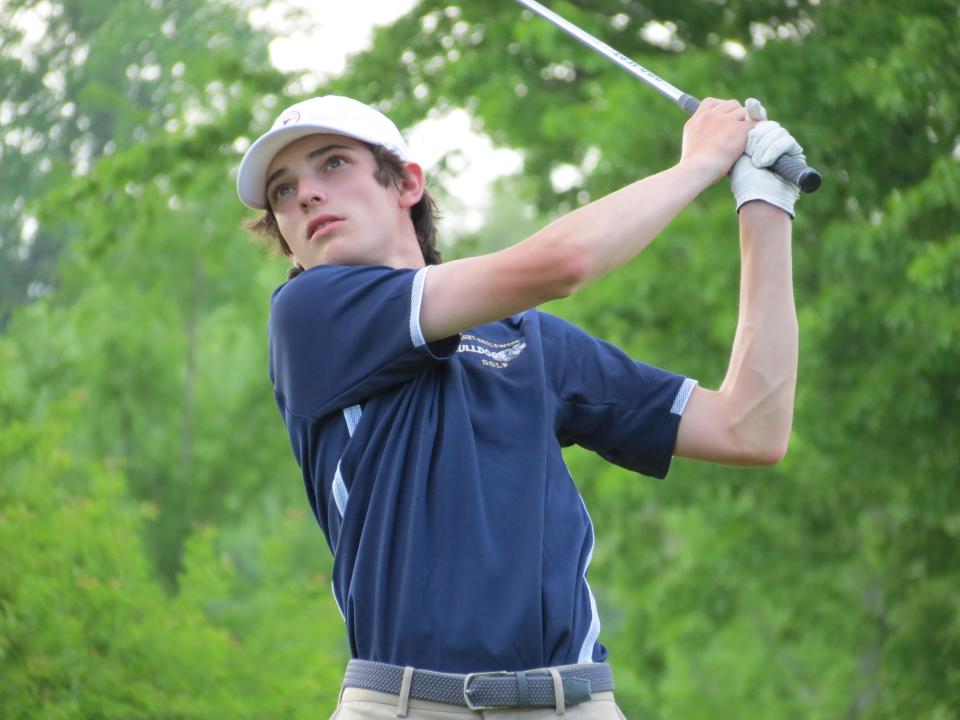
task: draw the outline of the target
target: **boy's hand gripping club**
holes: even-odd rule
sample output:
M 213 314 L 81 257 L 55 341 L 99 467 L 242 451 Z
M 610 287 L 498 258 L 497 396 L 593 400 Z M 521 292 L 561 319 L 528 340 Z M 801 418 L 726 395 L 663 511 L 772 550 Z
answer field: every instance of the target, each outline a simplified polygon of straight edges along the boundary
M 689 114 L 695 113 L 700 104 L 699 100 L 677 88 L 637 63 L 534 0 L 516 0 L 522 5 L 548 20 L 581 42 L 622 67 L 641 80 L 671 99 Z M 806 164 L 803 155 L 795 155 L 783 154 L 769 168 L 786 181 L 795 185 L 808 194 L 820 188 L 822 178 L 819 172 Z

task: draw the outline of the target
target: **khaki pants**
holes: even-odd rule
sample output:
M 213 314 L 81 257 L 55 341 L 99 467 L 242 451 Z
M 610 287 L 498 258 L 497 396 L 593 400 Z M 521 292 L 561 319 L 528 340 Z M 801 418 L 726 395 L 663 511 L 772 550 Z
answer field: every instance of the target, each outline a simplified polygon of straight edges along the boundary
M 340 700 L 331 720 L 395 720 L 402 717 L 408 720 L 557 720 L 557 716 L 561 714 L 557 708 L 511 708 L 481 711 L 474 711 L 462 706 L 407 698 L 355 688 L 342 688 L 340 695 Z M 613 692 L 594 693 L 591 700 L 564 708 L 561 720 L 626 720 L 615 702 Z

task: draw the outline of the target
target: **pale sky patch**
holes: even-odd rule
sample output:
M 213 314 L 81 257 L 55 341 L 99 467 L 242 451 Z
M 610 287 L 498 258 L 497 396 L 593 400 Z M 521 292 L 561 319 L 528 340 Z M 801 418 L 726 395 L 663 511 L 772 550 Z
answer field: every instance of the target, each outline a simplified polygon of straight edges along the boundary
M 446 155 L 451 155 L 448 166 L 452 172 L 444 180 L 444 189 L 458 202 L 445 204 L 440 225 L 442 235 L 447 238 L 478 231 L 483 225 L 490 210 L 491 195 L 490 186 L 497 177 L 519 172 L 522 166 L 522 154 L 509 149 L 496 148 L 488 137 L 472 130 L 470 117 L 465 110 L 456 109 L 443 114 L 438 114 L 423 121 L 406 133 L 412 157 L 426 169 L 428 174 Z
M 416 6 L 416 0 L 349 0 L 345 2 L 325 0 L 275 0 L 251 11 L 250 20 L 254 27 L 271 30 L 277 37 L 270 45 L 271 63 L 281 71 L 310 71 L 319 80 L 341 73 L 345 68 L 348 55 L 368 47 L 372 38 L 373 27 L 380 25 L 389 25 Z

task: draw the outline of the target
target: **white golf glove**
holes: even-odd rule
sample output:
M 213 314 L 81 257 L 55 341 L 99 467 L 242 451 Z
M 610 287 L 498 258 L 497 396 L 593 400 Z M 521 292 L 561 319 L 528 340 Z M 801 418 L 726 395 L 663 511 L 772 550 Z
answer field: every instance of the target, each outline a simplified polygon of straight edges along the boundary
M 794 218 L 794 205 L 799 195 L 799 189 L 795 184 L 787 182 L 768 169 L 782 154 L 802 155 L 802 149 L 790 133 L 776 122 L 767 120 L 766 111 L 758 100 L 751 98 L 746 101 L 746 108 L 751 119 L 760 121 L 749 133 L 745 152 L 734 165 L 731 172 L 732 189 L 735 199 L 737 213 L 745 203 L 755 200 L 761 200 L 780 208 Z

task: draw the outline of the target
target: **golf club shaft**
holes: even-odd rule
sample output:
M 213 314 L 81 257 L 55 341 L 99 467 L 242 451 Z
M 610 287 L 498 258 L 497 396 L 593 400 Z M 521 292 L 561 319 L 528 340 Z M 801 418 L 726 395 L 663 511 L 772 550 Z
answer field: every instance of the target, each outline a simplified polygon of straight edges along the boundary
M 539 3 L 532 0 L 517 0 L 520 4 L 537 13 L 563 30 L 585 45 L 605 56 L 691 113 L 695 111 L 698 101 L 613 48 L 578 27 Z M 684 97 L 694 102 L 694 108 L 687 110 L 684 104 Z
M 613 48 L 578 27 L 534 0 L 516 0 L 520 4 L 554 24 L 585 45 L 606 57 L 673 101 L 689 114 L 695 112 L 700 103 L 698 99 L 682 91 Z M 820 173 L 806 164 L 802 156 L 791 156 L 786 154 L 777 159 L 771 169 L 787 181 L 796 185 L 805 192 L 814 192 L 821 184 Z

